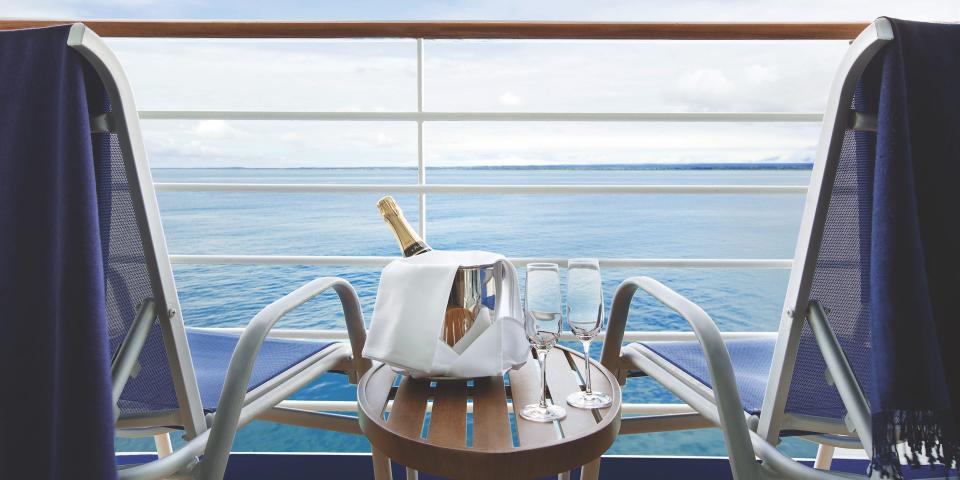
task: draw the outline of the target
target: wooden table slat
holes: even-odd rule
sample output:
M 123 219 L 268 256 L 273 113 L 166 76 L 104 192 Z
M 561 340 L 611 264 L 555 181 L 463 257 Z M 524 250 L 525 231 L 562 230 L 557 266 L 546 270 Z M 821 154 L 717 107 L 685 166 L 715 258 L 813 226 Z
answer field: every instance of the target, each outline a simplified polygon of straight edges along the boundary
M 429 394 L 430 381 L 412 379 L 411 377 L 404 377 L 400 384 L 387 422 L 393 430 L 402 435 L 413 438 L 420 438 Z
M 567 404 L 566 397 L 571 393 L 581 391 L 580 386 L 575 376 L 575 371 L 571 368 L 566 356 L 566 352 L 559 349 L 552 349 L 547 358 L 547 383 L 553 403 L 563 407 L 567 413 L 566 417 L 560 423 L 563 434 L 566 437 L 596 428 L 597 422 L 592 411 L 573 407 Z
M 540 396 L 540 374 L 538 368 L 538 360 L 530 358 L 526 364 L 519 369 L 510 371 L 509 376 L 520 447 L 524 447 L 542 444 L 554 443 L 557 439 L 557 434 L 553 423 L 534 422 L 522 419 L 519 414 L 524 405 L 538 403 Z
M 466 447 L 466 427 L 467 391 L 466 382 L 441 381 L 437 383 L 436 392 L 430 419 L 428 434 L 428 441 L 433 444 Z
M 376 413 L 382 420 L 384 411 L 393 384 L 396 378 L 397 374 L 389 368 L 379 368 L 374 371 L 372 379 L 367 383 L 368 388 L 366 395 L 370 405 L 376 409 Z
M 476 379 L 473 398 L 473 447 L 480 449 L 508 449 L 514 446 L 509 422 L 506 396 L 502 377 L 488 377 Z

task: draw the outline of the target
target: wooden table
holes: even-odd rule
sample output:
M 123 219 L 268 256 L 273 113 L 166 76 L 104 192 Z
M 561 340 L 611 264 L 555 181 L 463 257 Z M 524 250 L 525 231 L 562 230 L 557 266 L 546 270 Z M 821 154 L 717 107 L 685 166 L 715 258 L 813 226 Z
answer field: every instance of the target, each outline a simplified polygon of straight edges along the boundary
M 537 362 L 531 359 L 520 369 L 511 371 L 504 377 L 489 377 L 466 381 L 438 381 L 420 380 L 398 375 L 385 365 L 373 367 L 358 382 L 359 417 L 360 427 L 373 446 L 375 472 L 378 480 L 390 479 L 389 458 L 408 467 L 408 477 L 414 470 L 454 479 L 507 478 L 526 479 L 558 474 L 585 465 L 584 476 L 595 478 L 599 468 L 599 457 L 615 440 L 620 424 L 620 389 L 615 377 L 595 360 L 590 362 L 594 390 L 610 394 L 614 401 L 612 407 L 590 410 L 577 409 L 566 404 L 566 395 L 582 389 L 583 356 L 563 347 L 555 347 L 547 357 L 548 396 L 568 411 L 565 419 L 551 423 L 532 422 L 521 418 L 514 411 L 539 400 L 540 377 Z

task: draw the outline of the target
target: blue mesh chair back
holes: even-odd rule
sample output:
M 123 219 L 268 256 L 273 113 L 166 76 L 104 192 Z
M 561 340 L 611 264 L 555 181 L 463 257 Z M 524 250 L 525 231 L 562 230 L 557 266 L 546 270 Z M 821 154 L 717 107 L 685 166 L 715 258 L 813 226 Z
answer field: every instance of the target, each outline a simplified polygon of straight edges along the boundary
M 870 340 L 868 312 L 872 193 L 876 132 L 848 130 L 844 136 L 828 206 L 823 233 L 814 271 L 800 273 L 813 276 L 809 299 L 820 303 L 828 313 L 827 318 L 865 393 L 870 392 Z M 809 326 L 805 322 L 800 337 L 791 384 L 785 407 L 785 412 L 839 420 L 847 414 L 835 387 L 826 382 L 826 366 Z M 862 113 L 876 114 L 877 103 L 872 82 L 866 80 L 874 77 L 868 68 L 853 99 L 853 109 Z M 825 176 L 832 171 L 827 167 Z
M 195 435 L 205 428 L 203 411 L 212 412 L 218 407 L 227 368 L 239 337 L 184 328 L 180 313 L 167 314 L 179 308 L 149 177 L 149 171 L 144 158 L 129 153 L 143 147 L 129 137 L 110 133 L 93 133 L 101 241 L 103 251 L 110 347 L 115 352 L 126 338 L 144 302 L 152 298 L 158 313 L 138 358 L 139 370 L 125 385 L 118 402 L 121 420 L 136 417 L 162 417 L 162 426 L 183 427 Z M 259 350 L 248 386 L 248 391 L 277 379 L 332 344 L 325 342 L 267 339 Z M 98 75 L 92 71 L 87 76 L 92 118 L 107 112 L 113 113 L 119 133 L 137 133 L 139 126 L 131 112 L 135 109 L 131 98 L 119 99 L 129 111 L 113 111 Z M 199 351 L 196 359 L 191 355 L 189 345 L 194 345 Z
M 93 133 L 100 229 L 104 263 L 106 300 L 110 347 L 115 353 L 127 334 L 137 313 L 139 305 L 147 299 L 158 300 L 160 288 L 152 281 L 151 269 L 156 265 L 145 255 L 138 218 L 143 218 L 141 208 L 133 199 L 127 167 L 115 133 Z M 178 404 L 160 325 L 155 320 L 139 359 L 140 368 L 135 377 L 130 378 L 123 391 L 119 403 L 121 418 L 160 414 L 177 410 Z M 90 93 L 92 116 L 110 111 L 110 105 L 95 73 L 87 75 Z M 104 99 L 100 102 L 93 100 L 98 97 Z

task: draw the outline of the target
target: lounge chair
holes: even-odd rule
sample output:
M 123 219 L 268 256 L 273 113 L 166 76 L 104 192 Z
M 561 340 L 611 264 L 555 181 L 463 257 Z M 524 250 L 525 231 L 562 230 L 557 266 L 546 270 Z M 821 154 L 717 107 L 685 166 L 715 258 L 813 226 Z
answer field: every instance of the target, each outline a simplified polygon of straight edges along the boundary
M 150 172 L 131 89 L 116 57 L 96 34 L 82 24 L 74 24 L 69 34 L 68 45 L 81 54 L 95 71 L 102 85 L 93 86 L 106 92 L 102 114 L 92 117 L 101 236 L 104 254 L 110 346 L 115 353 L 112 369 L 117 434 L 129 436 L 149 436 L 182 430 L 186 444 L 170 454 L 149 463 L 119 468 L 119 478 L 161 478 L 180 474 L 202 478 L 223 478 L 236 429 L 259 417 L 308 426 L 361 433 L 354 417 L 277 407 L 277 404 L 318 376 L 329 371 L 346 372 L 354 382 L 371 364 L 360 355 L 366 335 L 359 301 L 351 285 L 341 278 L 320 278 L 307 283 L 261 310 L 238 336 L 185 327 L 170 264 Z M 330 288 L 339 295 L 350 340 L 348 344 L 268 338 L 272 326 L 289 311 Z
M 634 277 L 622 282 L 615 295 L 601 361 L 623 380 L 634 374 L 649 375 L 690 405 L 697 413 L 624 418 L 620 434 L 721 426 L 734 478 L 845 478 L 840 473 L 814 469 L 793 460 L 774 448 L 783 435 L 801 435 L 824 446 L 821 451 L 832 452 L 832 447 L 864 448 L 870 457 L 870 412 L 863 389 L 870 389 L 870 348 L 866 298 L 861 279 L 868 265 L 861 264 L 860 241 L 869 239 L 870 229 L 863 226 L 869 217 L 872 159 L 869 141 L 876 124 L 876 106 L 867 105 L 856 92 L 862 74 L 881 47 L 894 38 L 889 20 L 877 19 L 853 41 L 836 74 L 823 122 L 820 143 L 812 174 L 777 337 L 725 340 L 705 310 L 650 277 Z M 639 288 L 681 315 L 692 326 L 697 340 L 686 342 L 646 342 L 621 346 L 631 300 Z M 829 468 L 828 460 L 820 465 Z

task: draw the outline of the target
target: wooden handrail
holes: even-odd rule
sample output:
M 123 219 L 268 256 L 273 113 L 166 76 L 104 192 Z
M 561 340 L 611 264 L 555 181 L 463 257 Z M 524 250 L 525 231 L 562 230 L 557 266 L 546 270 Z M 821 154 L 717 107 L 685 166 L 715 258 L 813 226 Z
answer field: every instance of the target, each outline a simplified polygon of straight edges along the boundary
M 82 20 L 102 37 L 202 38 L 414 38 L 437 39 L 547 39 L 670 40 L 850 40 L 866 27 L 867 23 L 685 23 L 569 22 L 484 22 L 462 21 L 428 22 L 338 22 L 304 21 L 106 20 Z M 0 30 L 49 26 L 75 22 L 80 20 L 0 20 Z

